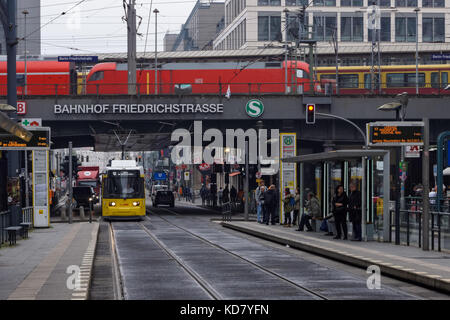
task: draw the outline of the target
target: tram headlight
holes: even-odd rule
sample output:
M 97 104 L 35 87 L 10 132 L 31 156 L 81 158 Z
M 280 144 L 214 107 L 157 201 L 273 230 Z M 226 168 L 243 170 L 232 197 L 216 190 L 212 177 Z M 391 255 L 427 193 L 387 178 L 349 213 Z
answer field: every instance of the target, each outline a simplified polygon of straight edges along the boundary
M 109 205 L 114 207 L 115 205 L 116 207 L 116 203 L 114 202 L 110 202 Z
M 140 202 L 135 202 L 137 201 L 133 202 L 133 206 L 139 206 Z

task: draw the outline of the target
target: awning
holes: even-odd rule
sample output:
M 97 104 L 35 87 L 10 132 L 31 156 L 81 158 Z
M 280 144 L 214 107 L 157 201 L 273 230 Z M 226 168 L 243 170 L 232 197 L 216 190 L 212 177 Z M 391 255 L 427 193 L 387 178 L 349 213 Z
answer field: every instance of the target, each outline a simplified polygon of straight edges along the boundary
M 233 172 L 229 174 L 230 177 L 235 176 L 241 174 L 241 172 L 239 171 L 235 172 Z

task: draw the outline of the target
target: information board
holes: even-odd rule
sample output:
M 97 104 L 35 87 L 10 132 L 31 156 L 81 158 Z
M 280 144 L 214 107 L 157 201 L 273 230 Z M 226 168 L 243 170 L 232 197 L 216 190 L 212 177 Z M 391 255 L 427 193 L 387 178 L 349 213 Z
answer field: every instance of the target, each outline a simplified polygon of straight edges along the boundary
M 297 177 L 296 170 L 296 163 L 285 163 L 280 160 L 280 193 L 280 222 L 283 222 L 285 214 L 284 209 L 283 201 L 284 197 L 284 192 L 285 188 L 289 188 L 291 193 L 295 195 L 295 189 L 297 184 L 296 177 Z M 280 159 L 296 156 L 297 152 L 296 144 L 297 138 L 296 133 L 280 133 Z
M 49 174 L 48 169 L 49 155 L 49 151 L 45 150 L 35 150 L 32 152 L 33 170 L 33 183 L 32 187 L 33 193 L 33 206 L 34 210 L 33 214 L 34 222 L 34 227 L 48 227 L 50 219 L 49 210 Z
M 24 140 L 9 133 L 0 133 L 0 150 L 50 150 L 50 128 L 46 127 L 38 127 L 34 128 L 32 127 L 27 128 L 33 135 L 29 143 Z
M 423 145 L 423 134 L 424 122 L 374 122 L 367 124 L 367 129 L 368 145 L 390 146 Z

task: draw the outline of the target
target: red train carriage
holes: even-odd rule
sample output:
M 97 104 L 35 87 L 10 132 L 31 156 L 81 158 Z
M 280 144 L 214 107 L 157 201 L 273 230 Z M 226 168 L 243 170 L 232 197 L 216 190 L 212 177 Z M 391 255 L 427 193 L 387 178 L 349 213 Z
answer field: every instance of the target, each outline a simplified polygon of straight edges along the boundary
M 77 78 L 77 74 L 73 64 L 68 62 L 48 61 L 27 61 L 27 95 L 63 95 L 76 94 Z M 7 92 L 7 62 L 3 60 L 0 64 L 0 96 L 6 96 Z M 25 63 L 19 60 L 16 64 L 18 78 L 24 75 L 25 67 Z M 24 94 L 24 86 L 17 85 L 17 94 L 21 95 Z
M 226 94 L 229 85 L 231 93 L 285 93 L 285 62 L 243 62 L 229 61 L 227 62 L 217 62 L 191 63 L 187 62 L 163 64 L 158 71 L 158 94 L 173 94 L 179 92 L 219 94 Z M 92 68 L 87 78 L 87 85 L 86 90 L 87 94 L 128 94 L 127 64 L 101 63 Z M 293 87 L 292 91 L 297 85 L 300 90 L 306 92 L 310 89 L 309 70 L 309 64 L 302 62 L 297 62 L 297 69 L 294 61 L 288 61 L 288 75 L 289 87 Z M 155 74 L 154 70 L 146 69 L 137 71 L 137 91 L 143 94 L 155 94 Z

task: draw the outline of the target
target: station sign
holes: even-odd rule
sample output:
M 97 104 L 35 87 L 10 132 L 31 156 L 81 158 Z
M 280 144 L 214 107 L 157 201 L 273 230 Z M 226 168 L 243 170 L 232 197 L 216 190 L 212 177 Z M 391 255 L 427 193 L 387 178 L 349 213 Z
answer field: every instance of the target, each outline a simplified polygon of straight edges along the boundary
M 25 115 L 27 112 L 27 105 L 25 101 L 17 101 L 17 114 L 20 115 Z
M 28 128 L 29 127 L 42 127 L 42 119 L 40 118 L 25 118 L 21 119 L 21 125 Z
M 98 63 L 98 56 L 58 56 L 58 62 L 65 62 L 84 63 Z
M 0 150 L 50 150 L 50 127 L 30 127 L 26 129 L 31 131 L 33 135 L 30 141 L 28 142 L 18 137 L 8 133 L 0 134 Z
M 432 54 L 431 56 L 432 60 L 450 60 L 450 53 L 443 53 L 439 54 Z
M 419 146 L 423 145 L 423 136 L 424 122 L 408 122 L 373 122 L 367 124 L 367 133 L 368 145 L 373 146 L 373 145 L 382 146 Z

